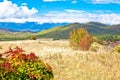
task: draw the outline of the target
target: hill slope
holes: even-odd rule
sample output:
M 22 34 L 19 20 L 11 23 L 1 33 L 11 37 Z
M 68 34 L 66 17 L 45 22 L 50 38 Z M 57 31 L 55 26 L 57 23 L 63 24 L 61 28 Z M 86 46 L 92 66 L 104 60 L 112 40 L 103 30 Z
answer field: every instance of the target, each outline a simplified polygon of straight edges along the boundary
M 54 38 L 68 38 L 70 32 L 74 29 L 76 29 L 82 27 L 88 30 L 88 32 L 92 34 L 93 35 L 109 34 L 115 35 L 116 34 L 120 35 L 120 26 L 118 25 L 113 25 L 109 26 L 111 25 L 106 25 L 101 23 L 95 22 L 90 22 L 88 23 L 84 23 L 82 24 L 78 23 L 74 23 L 64 26 L 55 27 L 47 30 L 42 31 L 38 33 L 39 35 L 37 36 L 41 37 Z M 117 26 L 117 28 L 113 28 L 116 26 Z

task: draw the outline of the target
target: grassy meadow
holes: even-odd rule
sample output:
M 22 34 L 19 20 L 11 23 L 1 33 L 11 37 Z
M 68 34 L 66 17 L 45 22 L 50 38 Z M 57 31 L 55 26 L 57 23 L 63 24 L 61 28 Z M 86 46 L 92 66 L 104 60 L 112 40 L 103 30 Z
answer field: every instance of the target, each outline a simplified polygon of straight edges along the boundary
M 120 54 L 116 52 L 112 52 L 111 48 L 107 46 L 101 46 L 101 49 L 96 52 L 88 51 L 86 51 L 74 50 L 70 48 L 69 41 L 67 40 L 57 40 L 53 41 L 52 39 L 40 39 L 36 40 L 31 40 L 13 41 L 6 41 L 0 42 L 0 53 L 2 53 L 6 51 L 9 47 L 14 48 L 17 46 L 21 47 L 22 48 L 27 52 L 25 53 L 33 52 L 43 60 L 43 61 L 48 63 L 52 67 L 55 80 L 119 80 L 120 78 Z

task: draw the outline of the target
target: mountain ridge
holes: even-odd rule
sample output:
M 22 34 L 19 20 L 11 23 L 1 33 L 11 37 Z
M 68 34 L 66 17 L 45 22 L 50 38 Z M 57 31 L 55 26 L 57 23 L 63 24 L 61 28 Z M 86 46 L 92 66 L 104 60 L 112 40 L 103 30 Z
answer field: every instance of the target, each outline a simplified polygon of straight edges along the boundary
M 107 34 L 116 35 L 120 35 L 120 25 L 119 24 L 117 25 L 108 25 L 97 22 L 90 22 L 86 23 L 73 23 L 63 26 L 59 26 L 59 29 L 58 26 L 56 30 L 56 27 L 43 31 L 39 32 L 39 36 L 44 37 L 50 38 L 48 37 L 57 38 L 68 38 L 69 36 L 70 31 L 73 31 L 71 30 L 76 29 L 82 27 L 88 30 L 89 33 L 93 35 L 100 35 L 104 34 L 102 35 Z M 114 28 L 114 26 L 117 26 L 117 28 Z

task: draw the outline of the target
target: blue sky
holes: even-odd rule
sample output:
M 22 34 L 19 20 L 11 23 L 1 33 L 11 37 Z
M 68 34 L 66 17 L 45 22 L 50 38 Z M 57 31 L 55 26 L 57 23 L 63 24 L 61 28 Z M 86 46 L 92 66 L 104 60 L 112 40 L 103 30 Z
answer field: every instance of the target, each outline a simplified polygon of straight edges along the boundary
M 27 21 L 32 22 L 45 23 L 47 22 L 52 23 L 50 22 L 55 23 L 67 22 L 71 23 L 76 22 L 80 22 L 80 23 L 93 21 L 98 22 L 109 24 L 120 24 L 120 0 L 0 0 L 0 22 L 15 22 L 22 23 Z

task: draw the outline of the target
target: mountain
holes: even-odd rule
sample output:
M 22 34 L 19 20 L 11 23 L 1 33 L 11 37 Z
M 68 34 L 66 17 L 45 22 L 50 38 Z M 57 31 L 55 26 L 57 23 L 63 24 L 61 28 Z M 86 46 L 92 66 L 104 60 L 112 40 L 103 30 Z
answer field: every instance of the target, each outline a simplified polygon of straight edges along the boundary
M 120 29 L 120 24 L 116 24 L 118 25 L 112 25 L 107 27 L 107 29 Z
M 54 27 L 55 26 L 63 26 L 67 24 L 68 23 L 45 23 L 41 24 L 34 22 L 18 23 L 10 22 L 0 22 L 0 28 L 2 29 L 6 29 L 12 31 L 26 31 L 30 32 L 28 31 L 33 32 L 37 32 L 43 30 L 49 29 Z
M 82 27 L 88 30 L 89 33 L 93 35 L 99 35 L 110 34 L 114 34 L 112 35 L 116 34 L 120 35 L 120 26 L 118 25 L 108 25 L 96 22 L 90 22 L 86 23 L 73 23 L 63 26 L 59 26 L 46 30 L 44 30 L 38 33 L 39 35 L 37 36 L 41 37 L 45 37 L 50 38 L 48 37 L 52 38 L 50 37 L 55 38 L 68 38 L 70 32 L 74 29 L 76 29 Z M 117 28 L 113 28 L 116 26 L 117 26 Z
M 86 22 L 88 23 L 83 23 L 84 25 L 89 26 L 99 27 L 108 26 L 108 25 L 98 22 Z

